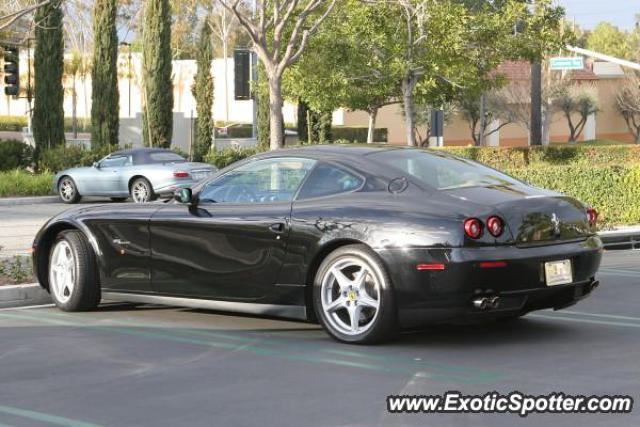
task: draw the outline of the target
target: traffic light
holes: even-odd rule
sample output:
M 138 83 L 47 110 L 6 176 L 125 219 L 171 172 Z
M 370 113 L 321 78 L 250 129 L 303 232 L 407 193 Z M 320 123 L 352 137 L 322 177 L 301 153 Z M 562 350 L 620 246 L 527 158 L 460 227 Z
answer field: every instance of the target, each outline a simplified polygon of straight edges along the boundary
M 236 49 L 234 52 L 234 69 L 235 75 L 234 82 L 235 86 L 234 90 L 235 100 L 246 100 L 251 99 L 251 86 L 250 82 L 251 74 L 251 51 L 247 49 Z
M 6 96 L 17 96 L 19 93 L 19 50 L 17 46 L 3 46 L 4 56 L 4 79 L 5 87 L 4 91 Z

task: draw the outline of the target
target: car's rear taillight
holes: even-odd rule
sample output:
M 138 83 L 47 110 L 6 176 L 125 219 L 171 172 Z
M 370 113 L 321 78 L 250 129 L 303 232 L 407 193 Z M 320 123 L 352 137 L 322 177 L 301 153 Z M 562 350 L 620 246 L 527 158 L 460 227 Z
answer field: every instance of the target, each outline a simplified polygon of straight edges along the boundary
M 503 233 L 504 227 L 504 222 L 500 217 L 496 216 L 492 216 L 488 218 L 486 223 L 489 233 L 495 237 L 499 237 Z
M 588 208 L 587 211 L 587 216 L 590 226 L 595 227 L 597 222 L 598 216 L 598 212 L 593 208 Z
M 175 171 L 173 175 L 177 178 L 187 178 L 189 177 L 189 173 L 184 171 Z
M 475 218 L 469 218 L 464 221 L 464 226 L 465 234 L 470 238 L 474 239 L 478 239 L 482 234 L 483 224 L 479 219 Z

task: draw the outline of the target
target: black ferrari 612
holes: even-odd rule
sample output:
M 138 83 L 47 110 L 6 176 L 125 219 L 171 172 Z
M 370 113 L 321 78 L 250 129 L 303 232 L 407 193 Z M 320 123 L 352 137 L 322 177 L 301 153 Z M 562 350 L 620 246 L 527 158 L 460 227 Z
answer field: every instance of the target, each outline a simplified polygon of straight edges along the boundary
M 33 260 L 40 284 L 49 290 L 57 306 L 66 311 L 93 310 L 102 299 L 233 311 L 318 321 L 332 337 L 344 342 L 367 343 L 388 339 L 401 328 L 419 327 L 429 323 L 460 322 L 519 317 L 533 310 L 568 307 L 590 294 L 599 283 L 594 279 L 602 257 L 602 243 L 596 234 L 596 212 L 573 198 L 530 186 L 486 166 L 438 151 L 390 147 L 334 146 L 329 145 L 269 152 L 235 163 L 194 187 L 177 191 L 174 202 L 76 207 L 53 218 L 39 231 L 34 243 Z

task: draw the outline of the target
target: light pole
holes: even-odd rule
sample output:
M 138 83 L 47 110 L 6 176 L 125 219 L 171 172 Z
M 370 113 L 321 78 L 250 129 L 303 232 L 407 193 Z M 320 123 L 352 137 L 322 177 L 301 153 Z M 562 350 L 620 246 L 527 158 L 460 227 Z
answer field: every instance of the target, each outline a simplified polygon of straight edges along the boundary
M 120 43 L 120 46 L 124 48 L 125 47 L 127 48 L 128 56 L 128 111 L 128 117 L 131 117 L 131 84 L 132 72 L 131 67 L 132 61 L 131 44 L 124 41 Z

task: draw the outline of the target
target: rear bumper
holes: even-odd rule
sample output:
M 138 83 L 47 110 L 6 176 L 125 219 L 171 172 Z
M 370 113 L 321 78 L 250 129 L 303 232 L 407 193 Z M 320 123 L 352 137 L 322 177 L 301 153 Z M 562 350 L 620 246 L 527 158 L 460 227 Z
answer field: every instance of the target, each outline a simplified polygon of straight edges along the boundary
M 400 323 L 404 326 L 411 326 L 421 323 L 454 322 L 514 315 L 544 308 L 560 308 L 574 304 L 591 293 L 602 256 L 602 242 L 596 235 L 584 240 L 559 244 L 524 248 L 505 246 L 470 248 L 416 248 L 408 250 L 383 250 L 377 251 L 384 261 L 392 279 Z M 544 269 L 544 262 L 571 259 L 573 282 L 567 285 L 547 286 Z M 473 300 L 479 296 L 500 297 L 500 308 L 493 310 L 480 310 L 474 307 Z M 417 271 L 416 264 L 433 263 L 444 264 L 444 270 Z M 506 263 L 502 268 L 481 268 L 481 262 L 500 261 Z
M 516 317 L 536 310 L 549 309 L 560 310 L 571 306 L 590 295 L 597 287 L 599 282 L 594 279 L 589 281 L 560 286 L 551 287 L 543 289 L 533 289 L 522 291 L 506 291 L 498 293 L 499 303 L 497 308 L 480 309 L 473 306 L 474 297 L 463 299 L 446 307 L 423 309 L 425 308 L 406 308 L 399 311 L 399 320 L 401 325 L 406 328 L 415 327 L 427 324 L 440 323 L 475 323 L 503 318 Z
M 194 186 L 198 183 L 196 181 L 188 179 L 182 179 L 182 180 L 169 183 L 166 183 L 161 186 L 154 188 L 154 192 L 161 197 L 171 197 L 176 190 L 182 188 L 189 188 Z

